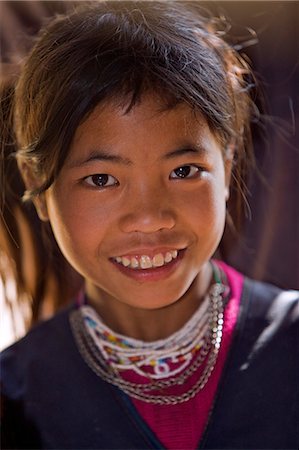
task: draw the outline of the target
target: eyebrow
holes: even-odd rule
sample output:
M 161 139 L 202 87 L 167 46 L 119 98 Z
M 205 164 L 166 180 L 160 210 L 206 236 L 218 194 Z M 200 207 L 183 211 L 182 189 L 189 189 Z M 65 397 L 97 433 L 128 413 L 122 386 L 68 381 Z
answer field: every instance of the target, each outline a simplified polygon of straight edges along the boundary
M 191 153 L 192 154 L 201 155 L 205 155 L 209 152 L 205 148 L 197 144 L 196 146 L 186 146 L 170 152 L 166 153 L 163 157 L 163 159 L 171 159 Z
M 119 155 L 114 155 L 106 151 L 102 150 L 95 150 L 90 153 L 86 159 L 81 160 L 70 163 L 69 167 L 74 168 L 83 166 L 91 162 L 98 161 L 106 161 L 127 166 L 129 166 L 133 164 L 130 159 Z M 209 152 L 203 147 L 198 145 L 194 146 L 186 146 L 169 152 L 162 156 L 162 160 L 167 160 L 172 159 L 188 154 L 204 155 Z
M 133 163 L 129 159 L 122 156 L 116 155 L 114 155 L 106 151 L 102 150 L 95 150 L 90 153 L 86 159 L 81 160 L 72 162 L 69 166 L 71 168 L 80 167 L 85 165 L 91 162 L 98 161 L 108 161 L 114 163 L 125 165 L 130 165 Z

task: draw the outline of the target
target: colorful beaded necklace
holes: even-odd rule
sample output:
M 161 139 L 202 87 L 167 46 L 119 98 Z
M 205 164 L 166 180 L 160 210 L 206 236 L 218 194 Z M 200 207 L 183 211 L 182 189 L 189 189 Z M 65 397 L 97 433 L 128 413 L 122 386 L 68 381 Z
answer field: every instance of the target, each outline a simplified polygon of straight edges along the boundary
M 102 320 L 92 307 L 87 305 L 81 307 L 81 312 L 85 325 L 87 331 L 109 366 L 114 370 L 122 371 L 125 370 L 132 370 L 142 376 L 154 379 L 161 379 L 178 374 L 187 367 L 196 352 L 203 350 L 208 337 L 209 331 L 208 316 L 209 318 L 209 300 L 207 296 L 204 301 L 190 320 L 185 324 L 183 328 L 166 339 L 161 340 L 148 343 L 143 341 L 130 338 L 114 332 L 104 324 Z
M 129 395 L 147 402 L 162 404 L 174 404 L 186 401 L 203 388 L 214 368 L 222 339 L 223 317 L 223 295 L 227 289 L 216 273 L 214 266 L 214 275 L 216 280 L 198 309 L 187 323 L 178 331 L 167 338 L 149 343 L 127 337 L 116 333 L 106 326 L 93 308 L 88 305 L 83 305 L 71 314 L 71 325 L 80 353 L 86 362 L 96 374 L 106 381 L 117 386 Z M 200 366 L 204 367 L 201 375 L 191 389 L 179 396 L 164 395 L 162 391 L 176 384 L 182 385 Z M 129 370 L 144 378 L 142 383 L 132 383 L 125 380 L 121 374 Z

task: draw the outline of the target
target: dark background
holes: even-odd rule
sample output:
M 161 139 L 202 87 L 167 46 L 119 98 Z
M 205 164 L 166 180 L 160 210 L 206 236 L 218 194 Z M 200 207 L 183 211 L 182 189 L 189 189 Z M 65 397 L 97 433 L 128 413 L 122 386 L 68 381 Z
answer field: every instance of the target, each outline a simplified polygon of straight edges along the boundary
M 256 173 L 252 175 L 249 185 L 250 195 L 247 196 L 251 211 L 251 220 L 247 219 L 242 234 L 243 240 L 236 246 L 232 246 L 228 258 L 231 264 L 253 278 L 270 282 L 285 288 L 299 288 L 299 116 L 299 2 L 265 2 L 261 1 L 251 2 L 228 2 L 209 2 L 213 9 L 223 10 L 230 19 L 233 27 L 232 31 L 237 35 L 246 35 L 246 27 L 255 30 L 258 43 L 243 49 L 251 60 L 258 79 L 262 82 L 268 106 L 268 117 L 263 120 L 267 134 L 267 143 L 254 134 L 254 143 L 257 165 L 265 181 Z

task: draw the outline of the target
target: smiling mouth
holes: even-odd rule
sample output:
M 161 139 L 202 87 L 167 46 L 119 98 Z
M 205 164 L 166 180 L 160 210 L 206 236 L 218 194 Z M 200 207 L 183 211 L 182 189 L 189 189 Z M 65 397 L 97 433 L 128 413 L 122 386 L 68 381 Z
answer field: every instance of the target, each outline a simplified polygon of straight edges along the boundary
M 151 257 L 148 255 L 122 256 L 118 256 L 112 259 L 122 267 L 138 270 L 142 270 L 153 269 L 165 266 L 169 264 L 173 261 L 177 259 L 179 254 L 180 254 L 180 250 L 173 250 L 163 253 L 158 253 Z

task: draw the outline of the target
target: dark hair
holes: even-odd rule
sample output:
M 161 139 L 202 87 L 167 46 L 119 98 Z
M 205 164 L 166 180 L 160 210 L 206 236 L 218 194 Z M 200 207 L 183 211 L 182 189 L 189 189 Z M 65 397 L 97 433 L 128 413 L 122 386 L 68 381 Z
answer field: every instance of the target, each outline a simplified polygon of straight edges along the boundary
M 78 281 L 73 278 L 73 272 L 68 263 L 62 256 L 47 226 L 39 220 L 34 206 L 29 203 L 25 204 L 22 200 L 25 187 L 14 156 L 18 146 L 16 145 L 12 114 L 14 103 L 15 84 L 22 65 L 16 61 L 22 61 L 34 43 L 34 36 L 51 17 L 58 13 L 62 14 L 74 9 L 74 2 L 49 2 L 40 0 L 33 3 L 29 1 L 19 2 L 6 2 L 3 6 L 1 25 L 1 64 L 0 107 L 1 151 L 0 160 L 1 164 L 0 179 L 1 192 L 0 215 L 0 280 L 7 309 L 11 314 L 15 337 L 20 334 L 20 311 L 23 316 L 26 329 L 45 315 L 50 314 L 66 302 L 78 287 Z M 71 290 L 62 278 L 62 274 L 69 277 L 73 287 Z M 11 20 L 12 16 L 17 24 L 17 32 L 11 29 Z M 59 296 L 49 291 L 53 291 L 53 286 L 59 290 Z M 28 256 L 28 248 L 33 251 Z
M 61 16 L 52 21 L 41 33 L 24 66 L 16 86 L 12 111 L 18 150 L 17 155 L 25 161 L 42 181 L 38 189 L 26 192 L 23 199 L 28 200 L 45 191 L 56 179 L 68 154 L 75 131 L 99 103 L 112 99 L 129 110 L 140 101 L 145 92 L 154 92 L 162 99 L 165 109 L 173 108 L 180 103 L 185 103 L 195 112 L 201 112 L 221 141 L 224 155 L 229 144 L 234 146 L 235 156 L 233 178 L 238 196 L 242 191 L 244 166 L 250 159 L 250 127 L 251 101 L 248 88 L 251 82 L 250 70 L 247 64 L 223 38 L 223 30 L 217 28 L 217 22 L 200 9 L 197 2 L 108 1 L 104 2 L 93 2 L 79 7 L 70 14 Z
M 179 2 L 102 2 L 79 9 L 67 17 L 60 17 L 44 30 L 29 57 L 16 87 L 15 104 L 15 129 L 19 147 L 19 154 L 33 166 L 36 174 L 45 180 L 37 191 L 27 193 L 27 198 L 46 190 L 54 181 L 64 163 L 77 127 L 99 103 L 112 98 L 128 105 L 128 110 L 138 102 L 145 91 L 153 91 L 162 97 L 166 110 L 182 102 L 186 103 L 194 110 L 203 113 L 212 129 L 222 140 L 224 147 L 234 140 L 238 156 L 242 156 L 248 127 L 249 99 L 243 76 L 248 69 L 236 53 L 217 34 L 210 20 L 201 17 L 195 7 Z
M 74 279 L 72 270 L 68 262 L 64 259 L 52 234 L 50 226 L 40 221 L 33 205 L 22 201 L 25 188 L 22 178 L 18 170 L 16 158 L 12 157 L 15 148 L 13 129 L 10 125 L 10 119 L 14 90 L 13 85 L 7 81 L 2 83 L 0 105 L 1 103 L 0 127 L 1 131 L 1 171 L 0 175 L 1 183 L 0 232 L 0 277 L 3 287 L 4 297 L 7 306 L 10 311 L 16 335 L 18 334 L 15 316 L 19 310 L 24 314 L 24 326 L 28 327 L 37 321 L 43 316 L 51 313 L 67 302 L 78 286 L 78 281 Z M 60 295 L 50 295 L 49 286 L 58 290 Z M 12 280 L 15 281 L 15 294 L 12 294 Z M 70 278 L 71 287 L 65 281 L 66 276 Z M 33 261 L 28 261 L 28 249 L 30 249 L 30 257 Z M 27 278 L 30 273 L 30 280 Z

